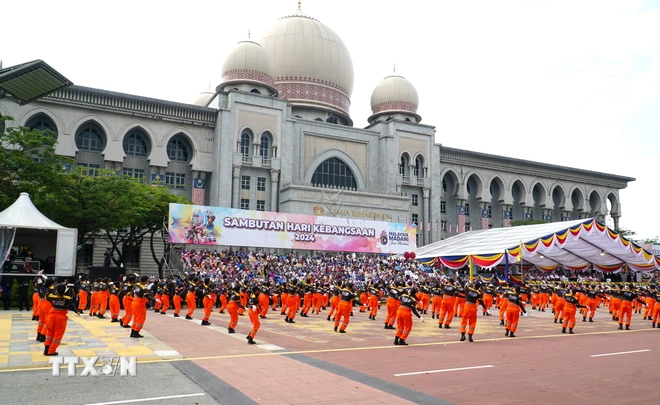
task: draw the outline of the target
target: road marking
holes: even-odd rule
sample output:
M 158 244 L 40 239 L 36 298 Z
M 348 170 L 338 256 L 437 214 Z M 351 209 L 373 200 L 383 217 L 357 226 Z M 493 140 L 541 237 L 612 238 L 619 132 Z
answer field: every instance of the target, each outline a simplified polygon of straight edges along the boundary
M 154 401 L 170 399 L 203 396 L 206 394 L 202 393 L 196 393 L 194 394 L 188 394 L 168 396 L 139 399 L 126 400 L 107 402 L 88 404 L 85 405 L 105 405 L 122 404 L 139 402 Z
M 484 365 L 482 366 L 477 366 L 458 368 L 444 369 L 438 370 L 434 370 L 415 372 L 396 374 L 394 374 L 395 377 L 406 376 L 426 374 L 439 373 L 457 371 L 488 368 L 493 368 L 493 365 Z
M 179 356 L 180 354 L 179 352 L 172 350 L 155 350 L 154 352 L 157 356 L 162 357 L 170 357 Z
M 410 343 L 409 346 L 395 346 L 391 345 L 383 346 L 352 347 L 348 347 L 329 349 L 316 349 L 293 351 L 270 351 L 259 353 L 252 353 L 195 357 L 166 359 L 138 359 L 139 364 L 184 361 L 191 361 L 214 360 L 257 357 L 264 356 L 274 356 L 298 354 L 309 354 L 328 353 L 373 350 L 403 350 L 414 347 L 439 346 L 451 345 L 464 343 L 457 340 L 451 341 L 446 341 L 422 343 Z M 621 335 L 625 333 L 618 330 L 610 331 L 588 332 L 570 335 L 568 334 L 563 334 L 523 336 L 518 336 L 514 339 L 509 339 L 505 337 L 480 339 L 476 342 L 489 342 L 514 343 L 520 340 L 558 338 L 565 339 L 578 338 L 583 336 L 604 335 L 614 334 Z M 19 368 L 4 367 L 0 368 L 0 373 L 25 371 L 46 370 L 51 370 L 53 365 L 47 364 L 38 364 L 30 366 L 19 366 Z M 655 329 L 647 328 L 626 331 L 625 334 L 638 333 L 643 333 L 652 331 L 656 334 Z M 79 367 L 84 367 L 84 365 L 79 365 Z
M 602 354 L 590 355 L 590 357 L 601 357 L 618 355 L 627 354 L 633 354 L 635 353 L 648 352 L 652 350 L 648 349 L 644 349 L 642 350 L 630 351 L 622 352 L 618 352 Z

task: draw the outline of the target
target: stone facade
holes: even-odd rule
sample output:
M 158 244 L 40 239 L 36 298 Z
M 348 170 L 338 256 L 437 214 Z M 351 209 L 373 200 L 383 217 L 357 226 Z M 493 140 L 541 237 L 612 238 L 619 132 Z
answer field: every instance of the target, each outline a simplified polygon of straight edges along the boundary
M 6 99 L 0 100 L 0 112 L 16 119 L 7 125 L 33 126 L 38 121 L 46 122 L 58 135 L 57 153 L 73 157 L 82 165 L 94 164 L 114 170 L 143 170 L 144 182 L 167 177 L 173 191 L 209 205 L 312 215 L 316 214 L 422 223 L 417 244 L 427 244 L 452 235 L 458 230 L 505 226 L 508 220 L 531 218 L 552 221 L 610 215 L 617 221 L 621 213 L 619 190 L 626 187 L 631 178 L 477 153 L 443 146 L 435 142 L 435 128 L 398 115 L 394 117 L 380 116 L 364 129 L 296 117 L 288 100 L 241 90 L 219 91 L 214 101 L 218 108 L 195 106 L 76 86 L 72 86 L 26 106 L 20 106 Z M 314 174 L 321 165 L 333 158 L 342 162 L 352 173 L 355 187 L 335 187 L 314 183 Z M 79 137 L 91 127 L 101 139 L 102 147 L 83 144 Z M 141 271 L 149 273 L 157 271 L 147 247 L 142 248 Z M 93 265 L 101 264 L 107 242 L 96 240 L 92 256 Z M 143 154 L 133 152 L 125 141 L 136 134 L 144 141 Z M 193 179 L 205 179 L 204 188 L 193 188 Z M 309 116 L 320 115 L 310 106 Z M 610 200 L 611 210 L 607 211 L 606 200 Z

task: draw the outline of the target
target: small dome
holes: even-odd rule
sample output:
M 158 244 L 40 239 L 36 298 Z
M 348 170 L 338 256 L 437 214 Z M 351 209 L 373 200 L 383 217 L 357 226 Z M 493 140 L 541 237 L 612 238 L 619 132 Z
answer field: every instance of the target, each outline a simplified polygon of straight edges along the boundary
M 276 92 L 273 86 L 275 73 L 271 58 L 267 51 L 259 44 L 251 40 L 247 40 L 238 43 L 225 59 L 222 70 L 222 85 L 233 83 L 252 83 L 268 87 L 274 94 Z
M 216 93 L 214 91 L 209 89 L 202 92 L 198 95 L 192 103 L 193 104 L 199 106 L 207 106 L 212 99 L 214 97 Z
M 338 113 L 349 119 L 350 98 L 353 89 L 354 75 L 352 60 L 347 48 L 339 36 L 329 28 L 315 19 L 302 15 L 291 15 L 278 20 L 260 41 L 273 58 L 276 73 L 275 86 L 278 90 L 280 97 L 288 99 L 293 106 L 310 106 Z
M 374 90 L 371 97 L 371 106 L 373 117 L 378 115 L 390 113 L 399 113 L 413 115 L 417 118 L 417 122 L 421 121 L 421 117 L 417 116 L 417 110 L 419 101 L 418 94 L 414 86 L 410 82 L 400 75 L 393 74 L 385 78 Z

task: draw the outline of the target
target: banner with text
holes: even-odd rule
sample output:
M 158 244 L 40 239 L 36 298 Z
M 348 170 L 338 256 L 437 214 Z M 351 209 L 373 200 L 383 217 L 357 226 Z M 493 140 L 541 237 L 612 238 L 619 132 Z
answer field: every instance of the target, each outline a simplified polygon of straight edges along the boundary
M 168 225 L 169 243 L 274 248 L 398 254 L 415 251 L 416 247 L 416 229 L 414 224 L 409 225 L 398 223 L 333 217 L 313 216 L 273 212 L 251 211 L 228 208 L 178 204 L 170 204 Z

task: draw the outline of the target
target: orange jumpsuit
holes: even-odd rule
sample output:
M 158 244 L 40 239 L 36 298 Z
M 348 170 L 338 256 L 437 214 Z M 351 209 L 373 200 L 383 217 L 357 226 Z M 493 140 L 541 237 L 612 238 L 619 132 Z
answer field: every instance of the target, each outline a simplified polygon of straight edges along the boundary
M 378 304 L 379 300 L 377 292 L 375 289 L 371 289 L 369 293 L 368 302 L 368 303 L 370 310 L 370 316 L 371 316 L 373 320 L 377 314 L 378 308 Z
M 443 295 L 440 315 L 438 318 L 439 323 L 439 327 L 442 327 L 444 322 L 444 327 L 448 330 L 454 316 L 454 310 L 456 289 L 453 285 L 447 284 L 442 288 Z
M 395 345 L 407 345 L 405 341 L 410 333 L 413 325 L 412 315 L 413 313 L 419 318 L 420 316 L 415 307 L 417 303 L 414 297 L 405 293 L 400 296 L 400 304 L 397 310 L 397 323 L 395 337 Z
M 193 313 L 196 308 L 196 294 L 194 290 L 189 289 L 186 295 L 187 311 L 187 317 L 192 317 Z
M 120 304 L 118 296 L 118 289 L 113 286 L 111 286 L 111 292 L 110 296 L 109 305 L 111 317 L 112 320 L 115 320 L 115 322 L 118 322 L 118 319 L 120 311 Z
M 511 336 L 516 332 L 521 310 L 524 314 L 526 312 L 523 305 L 521 301 L 521 297 L 515 293 L 510 293 L 506 295 L 508 301 L 506 313 L 506 336 Z
M 182 308 L 182 303 L 183 299 L 179 293 L 175 293 L 174 298 L 173 296 L 174 312 L 175 315 L 179 315 L 180 312 Z
M 575 317 L 577 309 L 576 308 L 580 306 L 579 301 L 576 297 L 570 294 L 564 295 L 565 303 L 563 310 L 564 318 L 563 325 L 563 333 L 566 333 L 565 329 L 569 328 L 571 334 L 576 322 L 576 317 Z
M 465 335 L 467 327 L 467 332 L 470 337 L 474 334 L 476 328 L 477 318 L 477 306 L 479 302 L 485 307 L 482 294 L 479 290 L 469 287 L 465 289 L 465 307 L 460 327 L 460 332 Z
M 229 333 L 234 333 L 234 330 L 238 323 L 239 311 L 240 305 L 241 307 L 240 300 L 240 295 L 231 292 L 230 297 L 231 297 L 227 305 L 227 310 L 229 314 L 230 318 L 230 323 L 229 321 L 228 329 Z
M 385 321 L 385 329 L 394 329 L 393 325 L 395 321 L 397 316 L 397 312 L 400 302 L 398 298 L 400 293 L 396 288 L 392 287 L 389 292 L 388 298 L 386 302 L 387 315 Z
M 84 290 L 85 289 L 80 289 L 78 293 L 78 300 L 79 304 L 78 306 L 78 310 L 82 312 L 86 309 L 88 301 L 88 291 Z M 38 293 L 37 296 L 38 298 Z
M 437 288 L 433 290 L 433 296 L 431 305 L 432 313 L 432 318 L 439 317 L 441 310 L 442 297 L 441 290 Z

